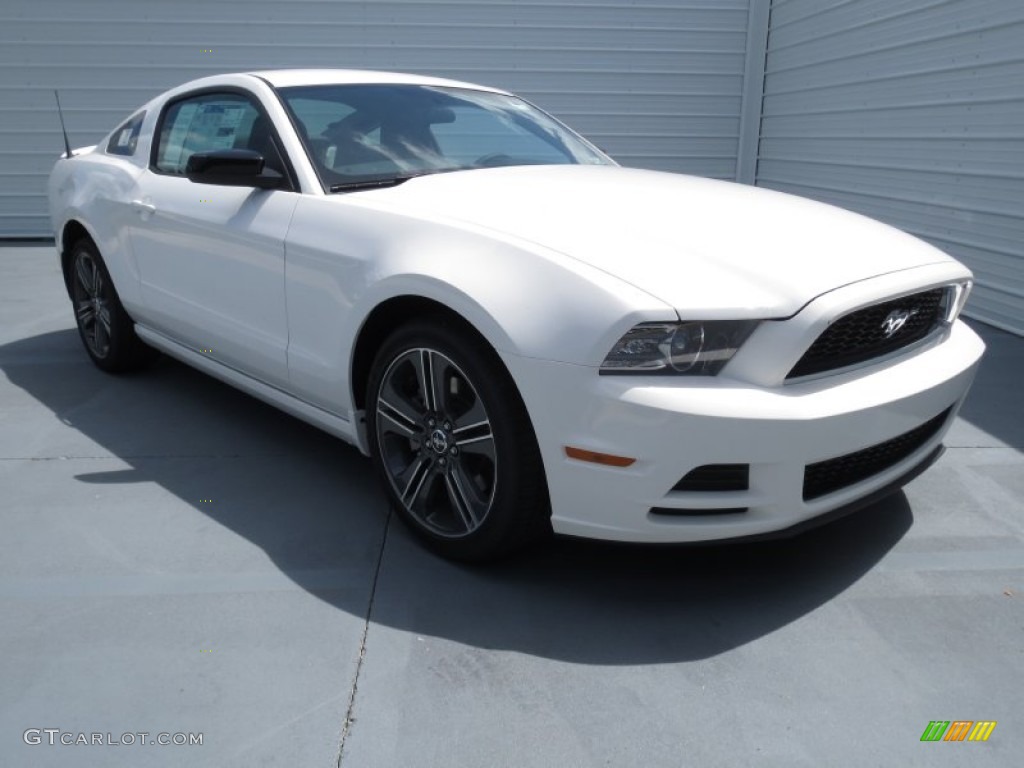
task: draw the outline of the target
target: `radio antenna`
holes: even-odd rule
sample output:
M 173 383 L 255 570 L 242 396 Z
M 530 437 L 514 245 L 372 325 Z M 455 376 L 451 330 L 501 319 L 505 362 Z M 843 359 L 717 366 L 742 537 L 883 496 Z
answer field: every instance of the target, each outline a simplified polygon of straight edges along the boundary
M 73 155 L 70 145 L 63 117 L 61 107 L 57 90 L 55 88 L 54 92 L 58 110 L 66 152 L 66 158 L 71 158 Z

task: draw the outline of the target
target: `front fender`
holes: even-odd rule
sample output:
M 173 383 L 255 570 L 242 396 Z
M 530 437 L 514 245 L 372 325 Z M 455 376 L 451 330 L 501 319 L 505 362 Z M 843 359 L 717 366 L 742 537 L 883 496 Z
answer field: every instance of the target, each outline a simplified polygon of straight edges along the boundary
M 624 331 L 642 321 L 676 321 L 678 315 L 669 305 L 630 284 L 581 261 L 507 233 L 439 217 L 426 218 L 375 209 L 375 214 L 400 218 L 407 233 L 396 239 L 381 262 L 381 281 L 369 287 L 359 306 L 378 305 L 377 295 L 388 294 L 400 278 L 403 292 L 416 294 L 420 285 L 473 323 L 499 352 L 553 361 L 597 366 Z
M 289 368 L 293 386 L 312 402 L 344 415 L 351 409 L 349 371 L 357 334 L 376 306 L 398 296 L 418 296 L 446 305 L 471 323 L 499 353 L 597 366 L 617 339 L 636 322 L 677 320 L 676 311 L 656 298 L 600 270 L 512 236 L 441 219 L 405 215 L 376 204 L 386 199 L 386 190 L 339 198 L 302 196 L 290 226 L 286 248 L 286 288 L 289 322 Z

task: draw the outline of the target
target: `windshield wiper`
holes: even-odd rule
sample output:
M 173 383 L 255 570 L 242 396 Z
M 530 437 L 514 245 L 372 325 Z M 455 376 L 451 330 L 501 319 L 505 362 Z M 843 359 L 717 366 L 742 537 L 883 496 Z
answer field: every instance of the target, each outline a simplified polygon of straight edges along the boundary
M 333 185 L 328 188 L 331 193 L 347 191 L 355 191 L 382 188 L 393 187 L 411 179 L 424 174 L 409 174 L 383 178 L 347 182 Z
M 374 189 L 392 187 L 397 186 L 411 179 L 425 176 L 453 172 L 468 169 L 456 166 L 447 168 L 437 168 L 408 173 L 389 177 L 340 183 L 328 187 L 331 193 Z

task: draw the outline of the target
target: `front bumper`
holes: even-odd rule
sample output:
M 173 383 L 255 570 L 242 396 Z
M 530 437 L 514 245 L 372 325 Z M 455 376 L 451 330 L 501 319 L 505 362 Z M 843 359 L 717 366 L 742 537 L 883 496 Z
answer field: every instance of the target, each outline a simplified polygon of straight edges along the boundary
M 766 386 L 721 375 L 710 379 L 599 376 L 595 368 L 503 355 L 530 412 L 544 461 L 552 506 L 552 525 L 556 532 L 584 537 L 637 542 L 687 542 L 749 537 L 801 527 L 808 521 L 895 487 L 936 452 L 970 387 L 984 349 L 981 339 L 959 320 L 938 341 L 899 358 L 851 372 L 782 386 Z M 946 413 L 909 454 L 868 478 L 805 501 L 804 476 L 807 465 L 863 451 L 918 429 Z M 736 491 L 679 491 L 671 489 L 691 470 L 707 464 L 749 464 L 749 489 Z M 565 446 L 636 458 L 628 468 L 607 467 L 567 458 Z M 746 511 L 720 514 L 723 509 Z

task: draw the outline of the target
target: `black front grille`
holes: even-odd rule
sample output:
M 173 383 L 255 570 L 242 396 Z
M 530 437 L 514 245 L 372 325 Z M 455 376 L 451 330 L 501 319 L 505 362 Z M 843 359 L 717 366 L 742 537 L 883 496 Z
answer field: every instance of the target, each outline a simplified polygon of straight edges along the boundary
M 891 300 L 855 311 L 842 317 L 829 326 L 817 339 L 789 373 L 787 378 L 794 378 L 842 368 L 882 356 L 919 341 L 931 333 L 943 321 L 945 288 L 939 288 Z M 905 313 L 909 313 L 902 325 L 892 331 L 893 327 Z
M 915 429 L 884 442 L 850 454 L 807 465 L 804 472 L 803 499 L 809 501 L 865 480 L 895 465 L 915 452 L 939 431 L 949 416 L 951 408 Z

